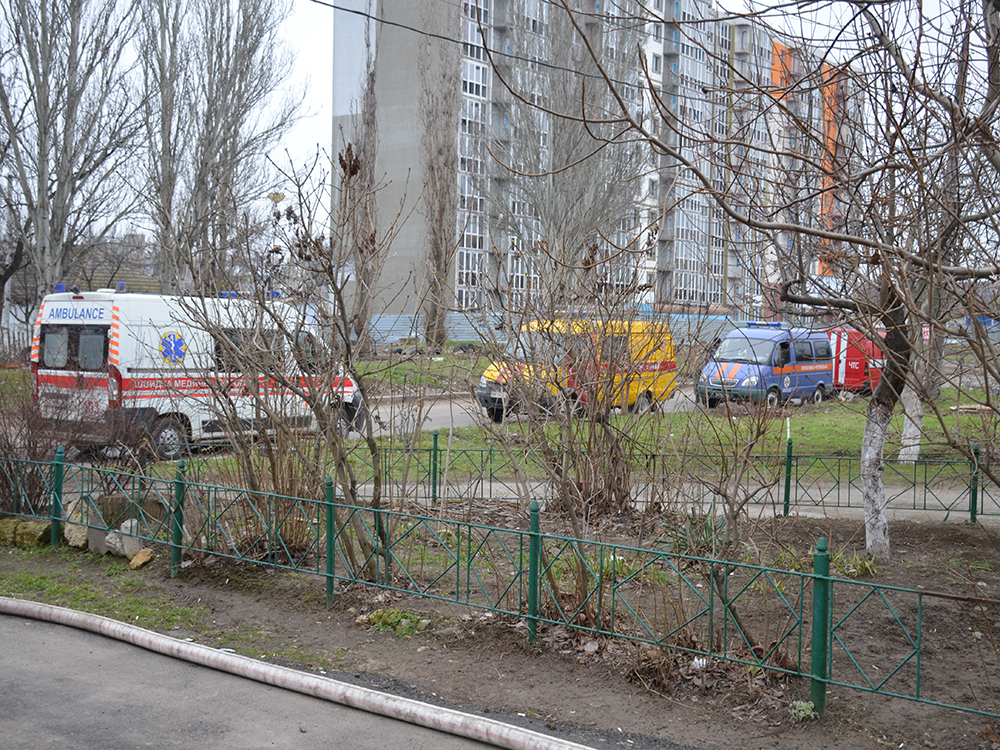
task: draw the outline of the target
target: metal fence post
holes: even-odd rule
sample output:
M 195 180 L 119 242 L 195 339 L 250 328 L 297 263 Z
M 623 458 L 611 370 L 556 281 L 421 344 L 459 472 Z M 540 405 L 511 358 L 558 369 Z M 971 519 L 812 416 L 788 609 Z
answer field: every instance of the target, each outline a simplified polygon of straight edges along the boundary
M 792 472 L 793 454 L 793 440 L 789 435 L 787 442 L 785 473 L 784 500 L 783 513 L 784 517 L 788 517 L 790 510 L 791 476 Z
M 538 502 L 533 500 L 530 505 L 529 565 L 528 576 L 528 629 L 529 641 L 533 646 L 536 641 L 538 612 L 538 569 L 540 553 L 539 510 Z
M 58 546 L 61 535 L 61 523 L 63 511 L 63 501 L 64 466 L 65 456 L 64 449 L 61 445 L 57 449 L 53 463 L 53 486 L 51 508 L 50 547 Z
M 980 449 L 978 445 L 973 445 L 973 461 L 971 482 L 970 495 L 970 524 L 977 524 L 977 512 L 979 488 L 979 457 Z
M 815 712 L 822 716 L 825 706 L 829 659 L 828 651 L 830 632 L 830 587 L 829 572 L 830 558 L 826 538 L 818 538 L 814 558 L 813 601 L 812 611 L 811 698 Z
M 185 472 L 186 467 L 183 459 L 178 462 L 174 485 L 174 504 L 172 512 L 172 543 L 171 566 L 171 577 L 176 577 L 180 571 L 183 534 L 183 505 L 186 492 Z
M 438 443 L 439 435 L 438 430 L 434 430 L 432 434 L 432 448 L 430 465 L 431 477 L 431 503 L 436 505 L 438 497 Z
M 335 528 L 334 517 L 334 491 L 332 478 L 326 477 L 325 483 L 326 527 L 326 597 L 327 609 L 331 608 L 334 589 L 335 555 L 335 543 L 334 532 Z

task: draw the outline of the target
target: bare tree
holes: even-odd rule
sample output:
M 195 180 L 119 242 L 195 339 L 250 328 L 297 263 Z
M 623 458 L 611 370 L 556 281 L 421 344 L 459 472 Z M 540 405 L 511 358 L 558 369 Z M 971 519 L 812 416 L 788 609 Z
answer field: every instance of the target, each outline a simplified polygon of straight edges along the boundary
M 370 328 L 379 279 L 382 273 L 385 255 L 378 250 L 379 232 L 377 194 L 379 183 L 377 172 L 379 142 L 376 99 L 376 69 L 370 34 L 366 23 L 366 63 L 360 111 L 354 132 L 356 143 L 346 143 L 343 152 L 338 156 L 339 168 L 334 164 L 334 171 L 339 178 L 340 213 L 346 220 L 337 224 L 330 240 L 340 244 L 340 249 L 333 252 L 343 253 L 352 277 L 352 309 L 350 326 L 358 353 L 367 357 L 373 350 Z
M 188 39 L 187 0 L 144 0 L 140 5 L 140 31 L 138 40 L 143 79 L 143 119 L 148 148 L 146 156 L 148 178 L 147 204 L 154 229 L 154 241 L 158 250 L 160 273 L 165 282 L 165 292 L 176 292 L 181 271 L 180 227 L 174 221 L 182 221 L 181 208 L 174 203 L 178 201 L 186 155 L 191 147 L 192 129 L 188 99 L 192 95 L 191 44 Z
M 998 9 L 988 2 L 983 13 L 966 1 L 956 0 L 927 18 L 919 4 L 872 5 L 852 2 L 834 4 L 821 36 L 780 34 L 761 14 L 709 19 L 671 17 L 668 46 L 684 43 L 711 61 L 711 78 L 697 90 L 690 81 L 671 81 L 686 97 L 651 91 L 667 127 L 659 133 L 633 114 L 596 45 L 585 42 L 606 88 L 618 95 L 618 106 L 602 118 L 649 142 L 693 181 L 695 191 L 710 196 L 722 222 L 766 240 L 767 253 L 753 262 L 779 309 L 790 315 L 826 314 L 878 337 L 887 363 L 869 406 L 862 447 L 867 546 L 872 555 L 890 553 L 883 484 L 884 452 L 891 416 L 905 386 L 922 387 L 913 377 L 918 342 L 925 325 L 937 336 L 960 333 L 947 322 L 984 309 L 975 290 L 1000 273 L 995 240 L 997 230 L 995 193 L 1000 157 L 993 138 L 1000 85 L 1000 29 Z M 700 119 L 681 107 L 716 104 L 729 120 Z M 563 0 L 561 12 L 586 41 L 585 19 Z M 995 369 L 982 355 L 993 351 L 979 338 L 967 337 L 984 371 Z M 747 64 L 769 45 L 767 75 Z M 711 44 L 698 35 L 707 28 L 717 29 Z M 969 445 L 955 440 L 954 447 L 972 457 Z M 734 128 L 731 123 L 750 112 L 758 113 Z
M 460 89 L 460 63 L 457 47 L 426 36 L 419 51 L 418 62 L 421 85 L 419 115 L 422 132 L 421 159 L 424 174 L 423 209 L 427 228 L 426 287 L 424 299 L 424 337 L 429 345 L 443 347 L 447 338 L 446 315 L 454 301 L 452 271 L 458 236 L 456 221 L 458 206 L 458 153 L 456 149 L 456 138 L 464 137 L 459 131 L 461 102 Z M 449 6 L 433 4 L 425 7 L 423 17 L 425 28 L 446 37 L 457 36 L 456 15 Z
M 0 120 L 9 149 L 12 181 L 0 186 L 8 206 L 24 204 L 28 221 L 22 225 L 23 244 L 35 268 L 39 294 L 61 279 L 68 262 L 86 236 L 98 237 L 133 207 L 128 189 L 121 189 L 129 174 L 129 161 L 136 147 L 138 105 L 129 83 L 128 49 L 135 32 L 134 6 L 130 3 L 77 0 L 70 2 L 15 0 L 1 9 Z
M 505 278 L 511 305 L 533 297 L 534 303 L 549 311 L 595 301 L 580 296 L 581 291 L 600 296 L 615 279 L 629 287 L 635 281 L 629 273 L 644 254 L 637 244 L 640 226 L 636 207 L 645 189 L 643 177 L 651 167 L 651 152 L 645 143 L 623 136 L 625 131 L 605 121 L 604 113 L 614 104 L 609 87 L 588 85 L 589 75 L 597 75 L 587 45 L 607 60 L 609 77 L 621 87 L 622 102 L 634 117 L 643 118 L 639 83 L 640 68 L 631 52 L 639 43 L 644 25 L 623 14 L 600 19 L 587 15 L 586 29 L 578 33 L 565 13 L 551 12 L 545 16 L 537 4 L 513 3 L 509 11 L 516 21 L 508 24 L 493 42 L 493 49 L 511 50 L 509 56 L 490 55 L 498 78 L 496 92 L 499 114 L 494 116 L 494 135 L 487 154 L 481 155 L 491 174 L 489 195 L 498 218 L 491 243 L 499 250 L 493 274 Z M 589 276 L 601 275 L 603 283 L 591 284 Z M 540 61 L 525 66 L 523 59 Z
M 148 207 L 160 248 L 162 271 L 172 289 L 184 284 L 217 288 L 228 272 L 229 259 L 240 243 L 240 215 L 251 201 L 262 198 L 269 182 L 265 157 L 295 120 L 298 102 L 292 97 L 277 102 L 277 93 L 290 71 L 290 58 L 279 40 L 279 29 L 288 12 L 278 5 L 257 0 L 230 5 L 202 0 L 143 0 L 141 48 L 144 75 L 147 137 Z M 195 261 L 185 269 L 177 265 L 181 259 Z

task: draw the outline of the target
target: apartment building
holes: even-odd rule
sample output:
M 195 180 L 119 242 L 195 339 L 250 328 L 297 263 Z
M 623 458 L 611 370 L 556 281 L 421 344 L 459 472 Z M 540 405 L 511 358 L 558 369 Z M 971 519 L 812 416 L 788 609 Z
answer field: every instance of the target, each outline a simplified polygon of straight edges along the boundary
M 631 144 L 625 156 L 598 155 L 586 168 L 564 169 L 595 149 L 585 127 L 568 125 L 530 106 L 536 103 L 556 109 L 572 109 L 580 97 L 581 83 L 590 75 L 593 90 L 598 90 L 596 73 L 563 17 L 547 0 L 470 0 L 459 2 L 385 0 L 379 4 L 375 56 L 379 132 L 378 173 L 387 183 L 378 195 L 381 215 L 406 217 L 380 278 L 376 338 L 387 340 L 420 329 L 421 297 L 425 290 L 428 206 L 424 189 L 426 130 L 418 115 L 426 87 L 450 87 L 459 99 L 458 117 L 440 126 L 452 129 L 457 154 L 455 224 L 457 247 L 447 285 L 453 300 L 449 324 L 455 336 L 467 317 L 511 308 L 542 292 L 548 275 L 543 266 L 557 255 L 571 263 L 592 246 L 614 261 L 601 265 L 608 288 L 633 295 L 637 301 L 651 301 L 656 261 L 655 235 L 658 229 L 659 181 L 652 151 L 643 144 Z M 589 35 L 622 62 L 611 66 L 639 108 L 650 118 L 656 112 L 639 82 L 642 72 L 630 52 L 639 43 L 647 52 L 647 68 L 654 90 L 661 85 L 663 26 L 620 15 L 608 18 L 600 0 L 579 2 L 580 18 Z M 449 81 L 445 76 L 428 77 L 426 61 L 451 60 L 461 73 Z M 339 62 L 337 88 L 356 86 L 357 69 Z M 354 118 L 342 110 L 334 125 L 349 139 Z
M 666 0 L 663 101 L 668 113 L 664 136 L 680 155 L 661 160 L 666 193 L 657 261 L 657 300 L 679 310 L 709 310 L 742 317 L 767 317 L 790 250 L 807 259 L 807 272 L 816 276 L 830 275 L 829 247 L 804 238 L 800 232 L 784 231 L 768 235 L 750 228 L 744 220 L 782 221 L 804 227 L 835 227 L 842 218 L 833 181 L 838 170 L 846 168 L 850 142 L 850 123 L 860 121 L 850 98 L 849 77 L 801 45 L 793 45 L 760 23 L 727 14 L 705 0 Z M 732 210 L 727 213 L 715 198 L 720 195 Z
M 646 145 L 596 155 L 586 169 L 567 168 L 595 149 L 590 134 L 597 126 L 570 125 L 544 110 L 586 112 L 579 102 L 583 83 L 592 98 L 590 114 L 598 120 L 600 79 L 563 14 L 546 0 L 466 0 L 459 2 L 384 0 L 378 6 L 379 27 L 374 47 L 379 128 L 379 172 L 388 182 L 378 194 L 382 215 L 406 217 L 380 280 L 378 338 L 386 339 L 420 330 L 421 295 L 426 288 L 427 207 L 422 152 L 428 137 L 418 115 L 426 87 L 446 89 L 458 98 L 457 117 L 439 125 L 452 133 L 457 155 L 456 252 L 446 284 L 453 311 L 448 320 L 453 333 L 465 328 L 467 316 L 515 307 L 546 291 L 546 283 L 561 270 L 601 259 L 604 277 L 587 289 L 624 294 L 680 312 L 758 317 L 766 314 L 768 291 L 778 284 L 782 243 L 801 242 L 795 232 L 769 236 L 746 228 L 740 217 L 774 217 L 776 210 L 799 222 L 837 221 L 834 193 L 818 189 L 817 159 L 829 169 L 842 155 L 845 78 L 757 23 L 725 14 L 707 0 L 648 0 L 632 5 L 579 0 L 576 19 L 596 46 L 628 104 L 678 155 L 657 157 Z M 429 77 L 419 55 L 454 65 L 459 75 Z M 823 248 L 810 246 L 816 274 L 830 271 L 822 262 Z M 724 196 L 732 212 L 723 211 L 714 195 Z M 636 45 L 645 52 L 642 66 L 636 64 Z M 348 134 L 350 117 L 340 118 Z

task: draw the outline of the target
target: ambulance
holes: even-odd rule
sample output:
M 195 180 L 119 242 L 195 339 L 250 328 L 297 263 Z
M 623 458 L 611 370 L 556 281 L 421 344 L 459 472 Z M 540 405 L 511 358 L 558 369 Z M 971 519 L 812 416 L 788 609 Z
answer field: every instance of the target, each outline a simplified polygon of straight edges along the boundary
M 620 407 L 622 411 L 642 413 L 656 410 L 658 403 L 675 395 L 676 367 L 672 336 L 666 323 L 653 320 L 596 321 L 584 318 L 560 318 L 553 320 L 535 320 L 523 326 L 519 336 L 508 344 L 502 358 L 490 364 L 482 376 L 477 391 L 477 399 L 492 422 L 501 423 L 510 413 L 535 409 L 550 413 L 557 411 L 559 399 L 567 398 L 579 409 L 595 402 L 602 408 Z
M 704 368 L 697 384 L 696 395 L 698 400 L 712 407 L 724 400 L 758 402 L 774 407 L 793 398 L 818 403 L 834 395 L 833 354 L 830 340 L 825 331 L 790 327 L 780 323 L 750 321 L 731 331 L 721 341 Z
M 177 460 L 191 444 L 226 443 L 234 432 L 257 433 L 274 429 L 273 419 L 294 430 L 314 430 L 313 415 L 304 398 L 282 387 L 274 375 L 278 372 L 304 387 L 321 376 L 303 372 L 319 351 L 316 334 L 303 322 L 301 312 L 278 299 L 250 300 L 231 292 L 208 298 L 127 293 L 122 282 L 117 288 L 83 292 L 56 284 L 56 293 L 44 296 L 34 328 L 30 364 L 32 395 L 43 420 L 59 424 L 73 440 L 85 445 L 108 445 L 145 437 L 162 460 Z M 322 386 L 341 407 L 342 430 L 361 429 L 368 415 L 353 380 L 341 372 Z M 251 353 L 257 372 L 245 373 L 236 362 L 234 352 Z M 287 342 L 297 340 L 294 357 Z

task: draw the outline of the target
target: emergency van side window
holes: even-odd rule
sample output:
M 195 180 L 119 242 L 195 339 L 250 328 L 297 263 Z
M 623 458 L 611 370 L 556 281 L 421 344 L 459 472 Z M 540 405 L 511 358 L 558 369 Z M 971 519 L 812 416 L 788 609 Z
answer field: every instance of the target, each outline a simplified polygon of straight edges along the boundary
M 311 373 L 316 372 L 319 364 L 320 357 L 320 353 L 318 345 L 311 332 L 301 332 L 298 338 L 298 351 L 301 369 L 305 372 Z
M 284 342 L 277 330 L 261 332 L 253 329 L 227 329 L 222 332 L 228 342 L 216 339 L 214 362 L 217 371 L 238 373 L 243 371 L 244 367 L 251 364 L 256 365 L 258 370 L 263 372 L 281 368 L 284 360 Z
M 45 369 L 57 369 L 91 371 L 102 371 L 107 363 L 108 343 L 108 328 L 101 326 L 55 326 L 43 325 L 41 333 L 41 363 Z
M 832 350 L 829 341 L 825 341 L 820 341 L 814 342 L 815 353 L 817 359 L 832 359 Z
M 56 328 L 51 328 L 43 333 L 42 339 L 43 355 L 42 360 L 44 368 L 51 369 L 62 369 L 66 367 L 68 360 L 68 352 L 69 332 L 64 326 Z
M 79 336 L 79 346 L 78 359 L 79 369 L 86 371 L 96 371 L 101 369 L 104 364 L 106 349 L 105 345 L 107 337 L 104 330 L 81 330 Z
M 808 341 L 795 341 L 795 355 L 796 361 L 808 361 L 813 359 L 813 352 L 811 343 Z
M 236 354 L 233 350 L 238 351 L 242 342 L 238 331 L 234 329 L 229 329 L 222 332 L 225 340 L 216 339 L 214 349 L 214 361 L 215 369 L 219 372 L 234 372 L 239 371 L 239 367 Z

